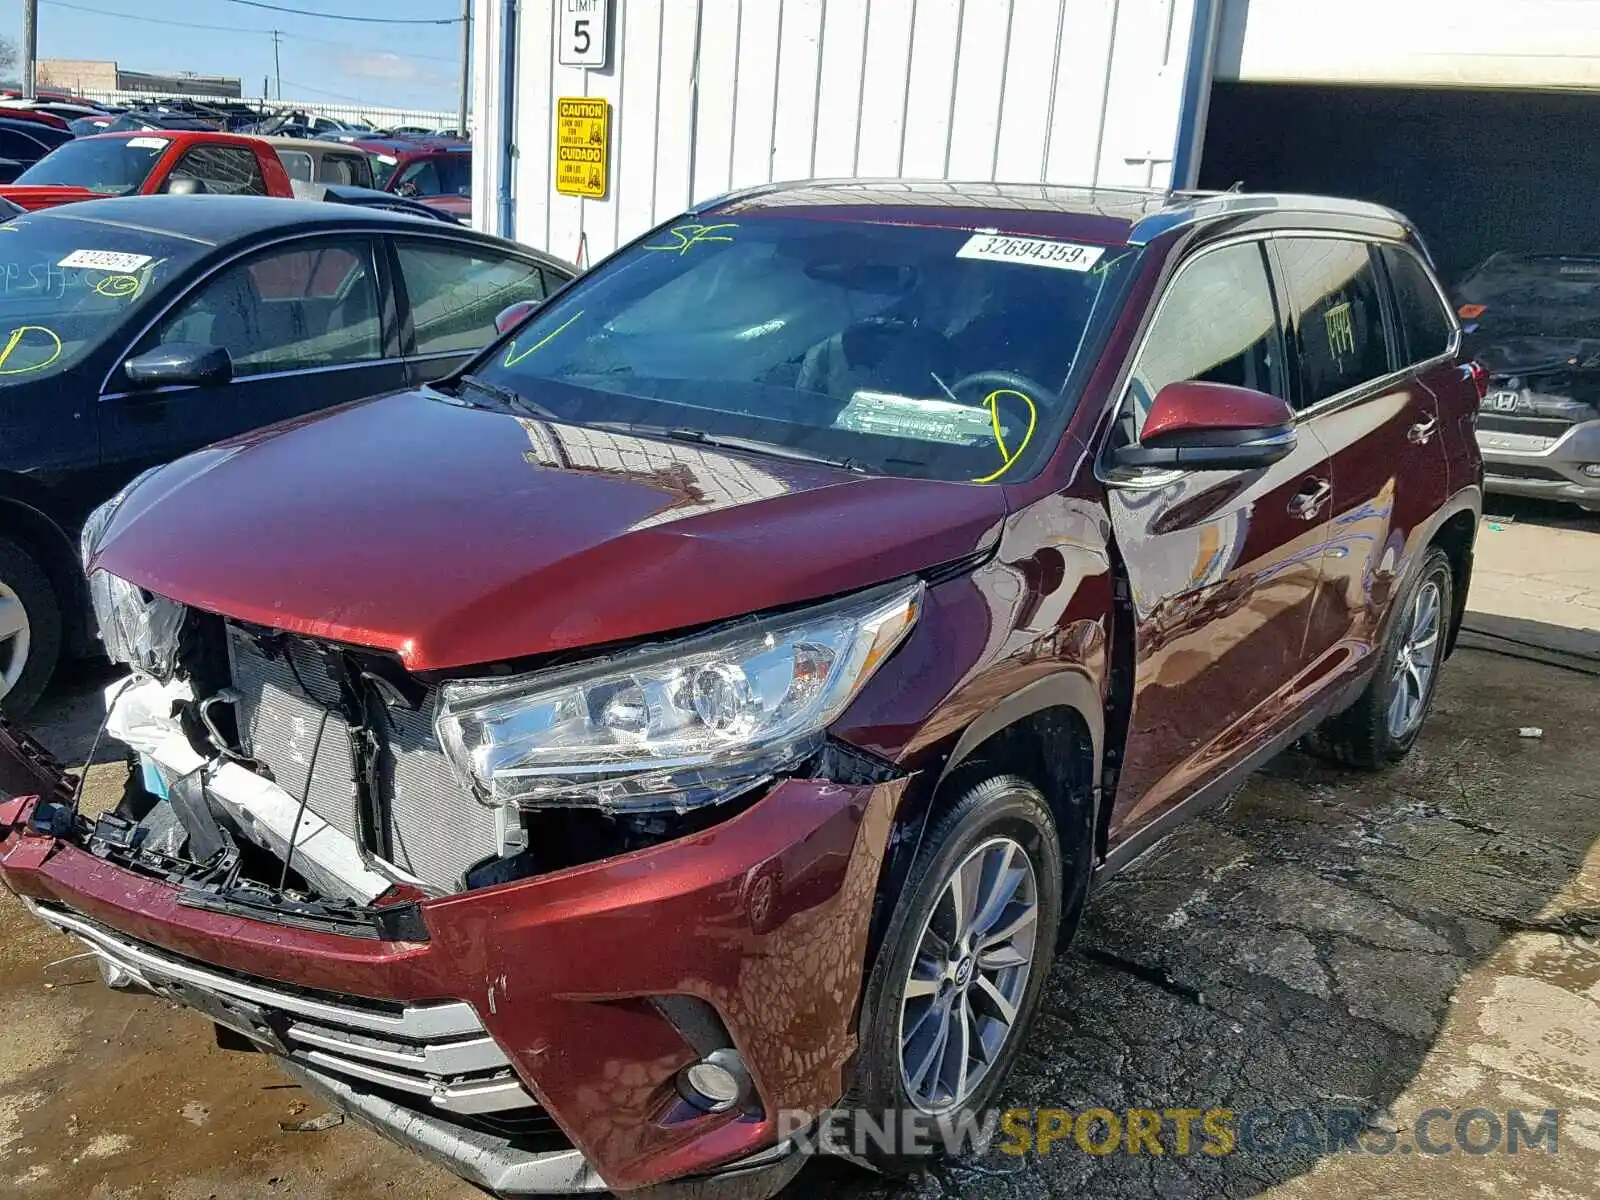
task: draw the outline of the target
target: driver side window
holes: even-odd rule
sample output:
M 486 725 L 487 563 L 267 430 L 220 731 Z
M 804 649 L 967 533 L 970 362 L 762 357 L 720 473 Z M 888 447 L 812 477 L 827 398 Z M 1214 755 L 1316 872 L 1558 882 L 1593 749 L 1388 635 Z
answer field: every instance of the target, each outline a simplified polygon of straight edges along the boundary
M 1155 396 L 1166 384 L 1184 381 L 1205 381 L 1245 387 L 1286 398 L 1287 385 L 1279 317 L 1272 290 L 1263 242 L 1245 242 L 1202 253 L 1183 266 L 1166 292 L 1132 372 L 1119 423 L 1127 440 L 1136 440 Z

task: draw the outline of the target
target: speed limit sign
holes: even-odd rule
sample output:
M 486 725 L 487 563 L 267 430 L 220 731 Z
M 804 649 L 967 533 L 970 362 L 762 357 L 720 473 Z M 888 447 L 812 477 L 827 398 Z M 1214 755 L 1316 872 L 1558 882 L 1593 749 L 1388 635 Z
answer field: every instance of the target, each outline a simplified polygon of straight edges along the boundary
M 558 60 L 561 65 L 596 68 L 606 66 L 610 0 L 560 0 L 558 44 Z

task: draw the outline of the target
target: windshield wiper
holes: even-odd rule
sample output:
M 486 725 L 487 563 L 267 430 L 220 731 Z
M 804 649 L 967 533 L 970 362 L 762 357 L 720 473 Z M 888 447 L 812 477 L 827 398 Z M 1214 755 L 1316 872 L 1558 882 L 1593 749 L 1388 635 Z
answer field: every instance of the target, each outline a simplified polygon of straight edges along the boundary
M 508 409 L 521 412 L 526 415 L 546 420 L 565 421 L 560 415 L 515 391 L 490 382 L 472 374 L 461 376 L 459 383 L 461 387 L 473 389 L 498 401 Z
M 815 453 L 784 444 L 734 435 L 719 435 L 688 427 L 666 427 L 622 421 L 584 422 L 592 428 L 640 434 L 694 444 L 726 449 L 740 450 L 763 455 L 820 464 L 857 473 L 870 473 L 871 467 L 860 459 L 849 457 L 840 458 Z

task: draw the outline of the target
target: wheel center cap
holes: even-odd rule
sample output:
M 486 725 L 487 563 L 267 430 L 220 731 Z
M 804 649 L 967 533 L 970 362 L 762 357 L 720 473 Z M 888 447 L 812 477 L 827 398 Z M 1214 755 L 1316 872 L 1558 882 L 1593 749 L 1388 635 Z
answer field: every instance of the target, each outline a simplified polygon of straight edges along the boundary
M 956 967 L 954 981 L 958 987 L 965 987 L 971 980 L 974 968 L 974 959 L 971 955 L 960 960 Z

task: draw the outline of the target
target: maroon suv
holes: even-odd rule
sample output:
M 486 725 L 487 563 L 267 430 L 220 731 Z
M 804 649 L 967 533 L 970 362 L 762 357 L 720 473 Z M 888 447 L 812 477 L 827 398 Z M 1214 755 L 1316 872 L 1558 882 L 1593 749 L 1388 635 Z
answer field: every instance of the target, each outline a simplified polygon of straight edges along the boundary
M 1370 205 L 1306 197 L 1200 196 L 925 184 L 814 184 L 764 188 L 715 201 L 651 232 L 569 286 L 454 378 L 231 440 L 146 475 L 90 519 L 84 553 L 107 650 L 135 672 L 109 689 L 109 731 L 136 754 L 121 806 L 93 821 L 76 813 L 60 774 L 24 741 L 5 739 L 0 872 L 35 913 L 96 951 L 108 981 L 173 995 L 258 1048 L 328 1101 L 500 1194 L 621 1190 L 705 1179 L 765 1195 L 799 1167 L 786 1134 L 832 1105 L 957 1119 L 989 1105 L 1027 1035 L 1051 964 L 1093 885 L 1296 739 L 1360 768 L 1396 761 L 1415 741 L 1464 607 L 1482 482 L 1472 423 L 1482 386 L 1422 249 L 1402 216 Z

